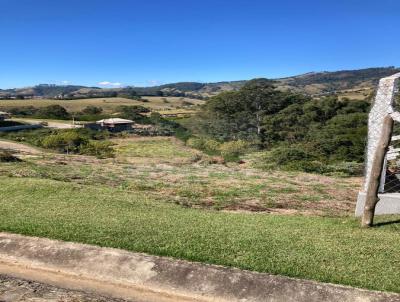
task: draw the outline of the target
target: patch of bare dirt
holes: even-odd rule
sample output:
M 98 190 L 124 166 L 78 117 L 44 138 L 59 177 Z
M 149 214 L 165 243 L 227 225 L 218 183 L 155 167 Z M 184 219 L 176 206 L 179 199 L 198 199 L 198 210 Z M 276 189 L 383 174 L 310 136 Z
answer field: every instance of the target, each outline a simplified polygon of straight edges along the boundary
M 2 140 L 0 140 L 0 149 L 6 150 L 12 152 L 27 154 L 34 154 L 34 155 L 43 153 L 43 151 L 33 147 L 25 145 L 25 144 L 8 141 Z

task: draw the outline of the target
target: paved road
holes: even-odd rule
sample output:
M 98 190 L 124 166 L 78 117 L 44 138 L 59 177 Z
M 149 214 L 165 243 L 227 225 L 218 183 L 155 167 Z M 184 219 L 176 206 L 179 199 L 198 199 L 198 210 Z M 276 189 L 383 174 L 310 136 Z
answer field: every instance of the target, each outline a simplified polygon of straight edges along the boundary
M 4 275 L 0 275 L 0 302 L 78 302 L 127 302 L 126 300 L 114 299 L 102 296 L 77 291 L 73 291 L 60 288 L 40 283 L 9 277 Z

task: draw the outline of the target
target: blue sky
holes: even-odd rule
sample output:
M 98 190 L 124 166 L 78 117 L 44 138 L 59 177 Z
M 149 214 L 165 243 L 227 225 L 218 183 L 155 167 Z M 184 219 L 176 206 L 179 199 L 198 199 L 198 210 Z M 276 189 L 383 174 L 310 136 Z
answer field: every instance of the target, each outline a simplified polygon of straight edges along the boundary
M 258 77 L 274 78 L 314 71 L 350 69 L 378 66 L 400 66 L 400 35 L 397 22 L 400 18 L 400 0 L 282 0 L 278 1 L 258 0 L 196 0 L 143 1 L 131 0 L 97 1 L 89 0 L 0 0 L 0 88 L 19 87 L 42 83 L 97 85 L 109 83 L 140 86 L 181 81 L 198 81 L 205 82 L 247 79 Z

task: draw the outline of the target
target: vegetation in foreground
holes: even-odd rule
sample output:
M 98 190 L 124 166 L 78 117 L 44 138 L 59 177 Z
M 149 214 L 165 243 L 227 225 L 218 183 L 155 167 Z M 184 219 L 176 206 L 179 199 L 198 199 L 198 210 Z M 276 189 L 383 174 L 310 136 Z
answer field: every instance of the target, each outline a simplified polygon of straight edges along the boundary
M 257 152 L 241 158 L 243 163 L 214 164 L 213 157 L 198 151 L 171 137 L 111 138 L 116 157 L 112 159 L 100 159 L 89 156 L 52 153 L 18 154 L 19 161 L 9 160 L 7 153 L 0 167 L 0 193 L 3 201 L 0 205 L 0 230 L 30 235 L 87 243 L 185 259 L 231 266 L 258 271 L 375 289 L 400 292 L 398 264 L 400 260 L 397 252 L 399 224 L 384 224 L 398 217 L 378 218 L 378 226 L 370 230 L 360 230 L 357 220 L 350 217 L 360 182 L 360 178 L 338 178 L 295 172 L 264 172 L 253 167 L 259 161 Z M 267 215 L 274 212 L 280 215 Z
M 268 215 L 218 212 L 184 208 L 167 202 L 160 202 L 143 192 L 127 192 L 120 189 L 76 184 L 44 179 L 1 177 L 0 193 L 4 201 L 0 207 L 0 229 L 4 231 L 125 249 L 134 251 L 236 267 L 258 271 L 387 291 L 400 292 L 400 278 L 398 245 L 400 245 L 399 224 L 390 224 L 396 217 L 380 218 L 376 228 L 367 230 L 359 228 L 358 220 L 351 218 L 329 218 L 297 216 Z
M 138 137 L 134 138 L 114 138 L 110 140 L 116 157 L 109 159 L 100 159 L 90 156 L 43 153 L 39 155 L 24 157 L 22 162 L 0 164 L 0 175 L 15 177 L 49 179 L 86 185 L 92 185 L 123 189 L 127 192 L 144 192 L 155 199 L 164 202 L 173 202 L 185 207 L 221 210 L 283 213 L 328 216 L 337 216 L 350 215 L 353 211 L 357 193 L 360 183 L 360 178 L 345 178 L 331 177 L 295 172 L 264 171 L 254 168 L 259 161 L 257 152 L 242 158 L 242 164 L 219 162 L 220 158 L 208 155 L 186 146 L 182 142 L 170 137 Z

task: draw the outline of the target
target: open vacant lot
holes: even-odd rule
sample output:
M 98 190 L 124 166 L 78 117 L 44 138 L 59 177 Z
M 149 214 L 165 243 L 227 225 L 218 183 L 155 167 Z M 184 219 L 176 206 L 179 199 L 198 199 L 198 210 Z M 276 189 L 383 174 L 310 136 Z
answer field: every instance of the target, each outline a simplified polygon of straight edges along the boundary
M 337 178 L 301 173 L 277 172 L 264 172 L 253 167 L 257 154 L 246 157 L 244 164 L 211 164 L 210 157 L 188 147 L 173 138 L 155 138 L 114 139 L 117 156 L 113 159 L 98 159 L 86 156 L 49 153 L 35 154 L 22 150 L 20 154 L 22 162 L 0 164 L 0 193 L 3 201 L 0 205 L 0 230 L 18 233 L 120 248 L 129 250 L 230 266 L 259 271 L 375 289 L 400 292 L 400 257 L 398 251 L 400 243 L 398 217 L 380 217 L 378 227 L 368 230 L 360 229 L 358 220 L 351 217 L 360 178 Z
M 157 199 L 176 203 L 188 207 L 196 207 L 234 211 L 240 211 L 312 214 L 322 216 L 344 216 L 352 214 L 361 178 L 336 178 L 296 172 L 263 171 L 253 168 L 254 162 L 258 160 L 256 154 L 247 157 L 244 164 L 229 163 L 225 165 L 221 164 L 212 164 L 213 158 L 186 146 L 177 139 L 161 137 L 145 138 L 137 138 L 112 139 L 117 153 L 115 159 L 98 159 L 86 156 L 49 153 L 32 156 L 19 163 L 4 163 L 0 165 L 0 175 L 8 175 L 14 177 L 30 177 L 50 179 L 89 185 L 100 185 L 123 189 L 128 192 L 145 192 Z
M 87 99 L 65 100 L 39 99 L 15 100 L 0 100 L 0 108 L 5 109 L 13 107 L 20 107 L 27 106 L 42 107 L 57 104 L 62 106 L 71 112 L 78 112 L 88 106 L 95 106 L 102 107 L 105 113 L 109 113 L 113 112 L 115 108 L 121 105 L 139 105 L 158 111 L 165 111 L 169 112 L 172 110 L 176 110 L 176 108 L 191 104 L 195 105 L 205 103 L 201 100 L 192 99 L 181 97 L 143 97 L 143 99 L 148 101 L 134 100 L 117 97 L 115 98 L 97 98 Z M 185 112 L 184 108 L 179 111 Z M 190 112 L 194 110 L 192 110 L 185 109 Z

